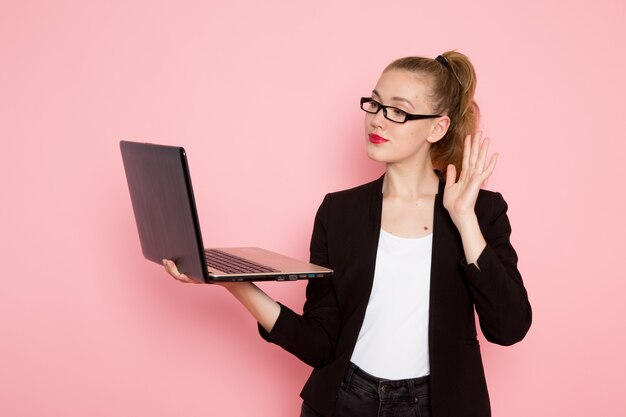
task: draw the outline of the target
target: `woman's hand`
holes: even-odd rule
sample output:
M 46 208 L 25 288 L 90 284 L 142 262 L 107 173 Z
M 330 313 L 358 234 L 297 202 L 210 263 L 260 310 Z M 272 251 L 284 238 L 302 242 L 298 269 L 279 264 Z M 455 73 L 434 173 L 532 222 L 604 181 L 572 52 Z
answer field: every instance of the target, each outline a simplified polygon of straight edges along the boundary
M 166 271 L 177 280 L 186 283 L 191 283 L 198 284 L 203 283 L 196 280 L 184 274 L 179 272 L 177 267 L 175 263 L 171 260 L 164 259 L 162 261 Z
M 454 165 L 448 165 L 443 202 L 453 221 L 459 230 L 468 222 L 475 219 L 474 208 L 480 188 L 493 172 L 497 161 L 497 154 L 493 154 L 488 164 L 486 163 L 489 144 L 489 138 L 482 139 L 482 135 L 480 131 L 472 138 L 470 134 L 465 138 L 461 172 L 458 180 L 456 180 L 456 169 Z
M 171 260 L 164 259 L 163 262 L 166 271 L 177 280 L 184 283 L 202 284 L 203 282 L 197 280 L 182 273 L 180 273 L 175 263 Z M 242 289 L 242 288 L 249 287 L 253 285 L 251 282 L 215 282 L 214 285 L 218 285 L 227 289 L 231 292 Z
M 243 304 L 245 308 L 249 311 L 267 332 L 271 331 L 280 313 L 280 305 L 272 299 L 253 283 L 247 282 L 224 282 L 215 284 L 225 288 Z M 165 270 L 177 280 L 186 283 L 202 283 L 179 272 L 177 266 L 173 261 L 164 259 L 163 263 Z
M 472 138 L 470 134 L 465 138 L 461 172 L 457 182 L 456 177 L 456 170 L 454 165 L 448 165 L 443 200 L 444 206 L 448 211 L 461 236 L 467 264 L 474 264 L 478 267 L 477 261 L 485 247 L 486 243 L 479 226 L 474 209 L 480 188 L 493 172 L 497 161 L 497 153 L 491 157 L 488 164 L 486 162 L 489 143 L 489 138 L 482 139 L 481 131 Z

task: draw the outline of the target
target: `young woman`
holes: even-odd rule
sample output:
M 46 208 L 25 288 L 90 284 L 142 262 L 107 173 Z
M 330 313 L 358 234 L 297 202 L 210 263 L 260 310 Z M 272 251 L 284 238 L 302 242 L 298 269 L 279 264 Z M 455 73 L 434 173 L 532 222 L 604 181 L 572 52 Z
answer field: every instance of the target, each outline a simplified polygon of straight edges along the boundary
M 370 183 L 326 196 L 316 215 L 310 250 L 311 262 L 334 269 L 334 277 L 309 281 L 302 316 L 273 300 L 252 283 L 222 284 L 256 317 L 263 338 L 279 345 L 314 368 L 301 394 L 304 400 L 301 416 L 345 417 L 350 416 L 431 416 L 440 417 L 490 416 L 490 406 L 476 330 L 474 310 L 486 340 L 502 345 L 511 345 L 524 337 L 531 323 L 531 307 L 517 267 L 517 256 L 511 244 L 507 205 L 500 194 L 480 189 L 496 166 L 497 154 L 487 158 L 489 141 L 476 131 L 479 110 L 474 100 L 476 79 L 473 67 L 465 54 L 450 51 L 434 59 L 411 57 L 395 60 L 384 70 L 370 97 L 361 98 L 361 107 L 365 112 L 365 135 L 368 157 L 386 165 L 385 175 Z M 167 272 L 183 282 L 193 282 L 170 261 L 164 261 Z

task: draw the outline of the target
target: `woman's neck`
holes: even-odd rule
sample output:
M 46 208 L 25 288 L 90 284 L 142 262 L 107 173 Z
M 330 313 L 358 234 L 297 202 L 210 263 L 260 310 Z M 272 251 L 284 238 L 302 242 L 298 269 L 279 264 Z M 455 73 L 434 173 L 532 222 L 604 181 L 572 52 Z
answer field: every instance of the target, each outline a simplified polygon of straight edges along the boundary
M 393 164 L 387 164 L 383 187 L 383 195 L 386 197 L 399 198 L 403 200 L 414 200 L 424 196 L 431 196 L 437 194 L 439 185 L 439 179 L 429 158 L 424 164 L 415 165 Z

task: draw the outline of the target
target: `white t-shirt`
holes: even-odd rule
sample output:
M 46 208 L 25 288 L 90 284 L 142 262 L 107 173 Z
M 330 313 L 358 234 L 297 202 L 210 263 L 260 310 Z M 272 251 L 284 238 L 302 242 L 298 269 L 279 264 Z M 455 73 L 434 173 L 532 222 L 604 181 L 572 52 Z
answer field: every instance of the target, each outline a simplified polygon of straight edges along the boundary
M 365 316 L 351 360 L 355 364 L 369 374 L 382 378 L 395 380 L 420 377 L 430 374 L 428 340 L 431 255 L 432 251 L 432 234 L 419 238 L 403 238 L 395 236 L 381 229 L 377 255 L 373 286 Z

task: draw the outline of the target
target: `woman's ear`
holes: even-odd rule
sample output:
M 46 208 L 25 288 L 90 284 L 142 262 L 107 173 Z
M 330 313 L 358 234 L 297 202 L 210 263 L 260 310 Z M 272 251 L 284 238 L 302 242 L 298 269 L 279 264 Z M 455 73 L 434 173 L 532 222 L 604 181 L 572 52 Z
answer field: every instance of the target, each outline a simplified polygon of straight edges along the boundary
M 442 116 L 436 119 L 435 120 L 432 126 L 431 133 L 427 140 L 430 144 L 435 143 L 442 139 L 445 135 L 450 125 L 450 118 L 446 115 L 447 116 Z

